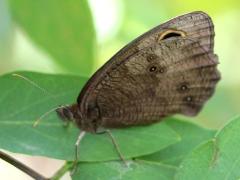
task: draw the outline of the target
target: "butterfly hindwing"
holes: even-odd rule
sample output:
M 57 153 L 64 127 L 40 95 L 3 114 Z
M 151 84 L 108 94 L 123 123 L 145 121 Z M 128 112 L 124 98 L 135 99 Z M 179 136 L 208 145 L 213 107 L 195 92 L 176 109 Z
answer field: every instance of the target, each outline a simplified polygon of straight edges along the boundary
M 218 63 L 217 56 L 213 54 L 213 42 L 214 34 L 213 25 L 209 16 L 201 12 L 193 12 L 173 19 L 149 31 L 138 38 L 121 50 L 93 75 L 79 95 L 78 100 L 80 111 L 86 116 L 91 116 L 92 110 L 97 111 L 99 126 L 108 127 L 119 127 L 132 125 L 149 124 L 159 120 L 163 117 L 178 113 L 188 115 L 195 115 L 199 112 L 203 105 L 211 96 L 220 77 L 219 73 L 215 67 Z

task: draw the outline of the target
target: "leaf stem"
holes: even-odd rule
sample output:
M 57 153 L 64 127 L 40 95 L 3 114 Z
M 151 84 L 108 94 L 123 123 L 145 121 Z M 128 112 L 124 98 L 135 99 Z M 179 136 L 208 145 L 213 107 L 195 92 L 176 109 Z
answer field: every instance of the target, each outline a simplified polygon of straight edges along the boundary
M 48 180 L 50 179 L 43 176 L 34 170 L 17 160 L 16 159 L 1 151 L 0 152 L 0 158 L 14 166 L 27 174 L 33 178 L 37 180 Z
M 53 176 L 51 179 L 52 180 L 58 180 L 68 171 L 72 168 L 73 164 L 73 162 L 66 162 Z

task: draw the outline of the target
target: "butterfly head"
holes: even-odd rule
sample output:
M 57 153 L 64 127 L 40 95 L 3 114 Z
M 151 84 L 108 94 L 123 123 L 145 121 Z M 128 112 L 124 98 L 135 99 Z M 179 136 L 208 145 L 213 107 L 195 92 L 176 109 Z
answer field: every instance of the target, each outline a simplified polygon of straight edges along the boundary
M 77 120 L 81 119 L 81 114 L 79 110 L 78 111 L 78 107 L 77 104 L 72 104 L 74 105 L 60 106 L 59 107 L 56 111 L 58 115 L 62 120 L 68 122 L 66 121 L 71 121 L 76 123 Z
M 90 106 L 87 113 L 83 113 L 81 112 L 79 106 L 76 104 L 72 104 L 74 105 L 60 106 L 56 109 L 56 111 L 58 115 L 63 121 L 68 122 L 73 122 L 81 129 L 85 131 L 94 132 L 96 132 L 98 127 L 97 120 L 99 114 L 98 113 L 98 109 L 91 107 Z

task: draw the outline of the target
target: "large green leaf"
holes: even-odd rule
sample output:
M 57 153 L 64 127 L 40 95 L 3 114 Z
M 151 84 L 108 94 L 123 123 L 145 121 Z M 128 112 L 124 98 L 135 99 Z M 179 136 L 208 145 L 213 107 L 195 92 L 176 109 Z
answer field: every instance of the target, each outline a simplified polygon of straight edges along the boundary
M 9 0 L 10 9 L 14 20 L 15 20 L 33 41 L 51 55 L 61 67 L 69 72 L 80 74 L 88 74 L 91 72 L 93 64 L 95 44 L 95 34 L 90 11 L 86 0 L 79 1 L 77 0 L 39 0 Z
M 213 130 L 205 129 L 199 126 L 189 122 L 176 120 L 177 119 L 173 119 L 166 121 L 167 125 L 168 125 L 178 133 L 181 137 L 181 141 L 170 146 L 158 152 L 142 157 L 140 158 L 143 159 L 152 161 L 156 161 L 177 166 L 181 162 L 183 158 L 197 146 L 203 142 L 208 140 L 214 137 L 215 131 Z
M 225 126 L 223 129 L 218 132 L 215 138 L 203 144 L 196 149 L 188 156 L 186 158 L 182 163 L 176 175 L 176 179 L 181 179 L 188 180 L 197 178 L 199 180 L 206 180 L 204 179 L 212 180 L 216 180 L 223 179 L 227 180 L 234 179 L 239 179 L 240 175 L 240 150 L 239 152 L 240 146 L 240 116 Z
M 76 127 L 72 126 L 68 127 L 64 127 L 62 122 L 58 118 L 55 113 L 51 113 L 40 122 L 39 126 L 34 128 L 32 125 L 36 119 L 49 110 L 63 104 L 69 104 L 75 102 L 79 92 L 83 86 L 87 79 L 82 77 L 56 75 L 52 75 L 33 73 L 20 72 L 18 73 L 30 79 L 49 91 L 49 93 L 44 93 L 28 82 L 11 74 L 0 77 L 0 140 L 0 148 L 15 152 L 33 155 L 41 155 L 60 159 L 73 160 L 74 156 L 74 145 L 78 135 L 79 131 Z M 135 127 L 117 130 L 111 130 L 119 146 L 121 151 L 125 158 L 134 157 L 152 153 L 160 150 L 170 145 L 179 141 L 179 135 L 164 122 L 149 126 L 139 127 Z M 118 155 L 110 139 L 106 134 L 100 135 L 87 134 L 80 144 L 80 161 L 94 161 L 118 159 Z
M 86 180 L 91 180 L 95 179 L 102 180 L 110 179 L 119 180 L 147 180 L 145 179 L 154 180 L 166 180 L 173 179 L 174 174 L 176 169 L 173 167 L 157 163 L 153 163 L 145 161 L 129 161 L 129 164 L 127 168 L 122 162 L 114 162 L 92 163 L 87 163 L 79 164 L 77 171 L 73 176 L 73 180 L 83 179 Z

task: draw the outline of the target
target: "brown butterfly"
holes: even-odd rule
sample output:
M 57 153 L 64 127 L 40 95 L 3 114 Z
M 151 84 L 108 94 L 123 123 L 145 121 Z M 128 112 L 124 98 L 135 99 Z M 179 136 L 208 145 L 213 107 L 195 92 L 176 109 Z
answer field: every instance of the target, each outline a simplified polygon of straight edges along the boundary
M 115 55 L 92 76 L 81 91 L 75 104 L 58 108 L 57 113 L 64 121 L 73 121 L 81 130 L 96 133 L 102 128 L 119 128 L 140 125 L 146 125 L 161 121 L 165 117 L 176 114 L 183 114 L 189 116 L 193 116 L 197 115 L 207 100 L 213 95 L 216 84 L 220 79 L 220 74 L 217 69 L 218 59 L 213 51 L 214 45 L 214 27 L 211 19 L 205 12 L 193 12 L 188 14 L 177 17 L 163 24 L 156 27 L 137 38 L 122 49 Z M 79 137 L 76 146 L 78 145 L 84 134 L 82 133 Z
M 98 128 L 119 128 L 137 125 L 145 125 L 160 121 L 164 117 L 176 114 L 183 114 L 189 116 L 194 116 L 199 112 L 206 101 L 213 95 L 216 83 L 220 80 L 220 74 L 216 68 L 218 61 L 217 56 L 213 53 L 214 41 L 214 27 L 211 19 L 205 12 L 193 12 L 175 18 L 150 30 L 130 43 L 122 49 L 115 55 L 92 76 L 80 93 L 76 103 L 70 106 L 58 108 L 57 112 L 63 120 L 74 121 L 79 128 L 85 131 L 97 132 Z

